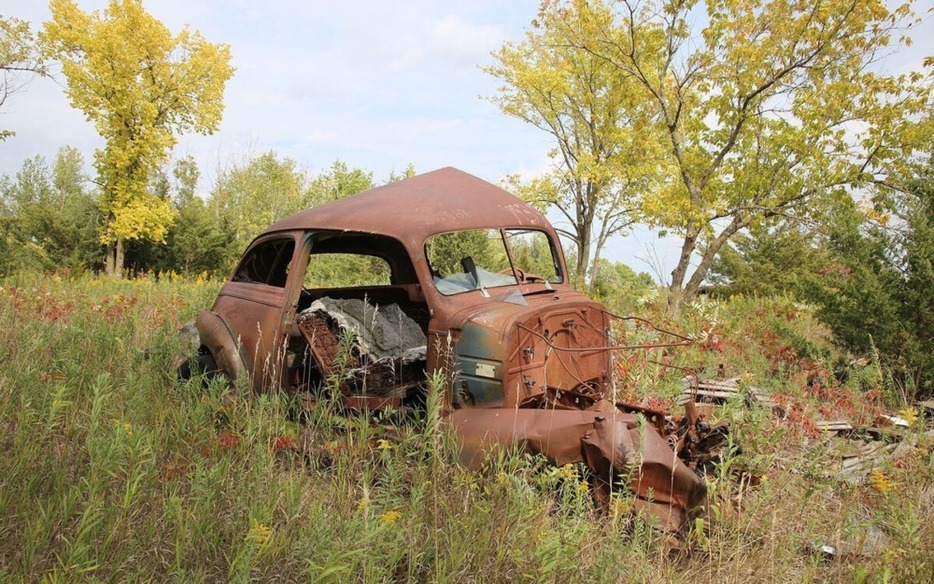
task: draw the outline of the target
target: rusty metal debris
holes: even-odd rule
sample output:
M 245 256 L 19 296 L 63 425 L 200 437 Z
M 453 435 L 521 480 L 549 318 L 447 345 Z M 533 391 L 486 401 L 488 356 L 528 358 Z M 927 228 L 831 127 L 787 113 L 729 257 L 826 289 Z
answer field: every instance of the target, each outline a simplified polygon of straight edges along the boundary
M 692 340 L 640 319 L 624 317 L 650 333 L 648 342 L 628 344 L 612 335 L 614 316 L 604 306 L 572 288 L 556 232 L 543 215 L 502 189 L 453 168 L 444 168 L 303 211 L 275 223 L 252 242 L 211 308 L 197 317 L 199 361 L 214 360 L 218 370 L 262 392 L 283 390 L 304 393 L 335 384 L 346 409 L 423 408 L 429 377 L 444 379 L 444 416 L 462 444 L 464 462 L 474 464 L 497 447 L 516 447 L 543 455 L 556 464 L 586 463 L 594 478 L 596 499 L 605 502 L 614 488 L 628 488 L 638 498 L 637 509 L 658 518 L 663 527 L 674 532 L 684 527 L 691 512 L 706 501 L 706 482 L 695 472 L 714 459 L 727 430 L 725 424 L 711 425 L 704 409 L 688 401 L 683 417 L 613 401 L 613 352 L 684 345 Z M 385 277 L 377 282 L 361 279 L 358 266 L 379 264 Z M 344 279 L 327 280 L 338 271 Z
M 636 511 L 643 511 L 661 520 L 661 527 L 673 531 L 680 529 L 687 517 L 688 511 L 701 505 L 706 497 L 706 487 L 703 481 L 674 455 L 666 442 L 647 426 L 639 414 L 629 414 L 617 411 L 611 403 L 600 404 L 602 410 L 462 409 L 454 411 L 446 418 L 460 438 L 462 448 L 461 461 L 469 466 L 480 466 L 488 452 L 495 447 L 509 448 L 520 445 L 529 452 L 543 455 L 556 465 L 585 462 L 591 470 L 595 481 L 594 490 L 598 503 L 606 504 L 613 489 L 620 480 L 637 496 Z

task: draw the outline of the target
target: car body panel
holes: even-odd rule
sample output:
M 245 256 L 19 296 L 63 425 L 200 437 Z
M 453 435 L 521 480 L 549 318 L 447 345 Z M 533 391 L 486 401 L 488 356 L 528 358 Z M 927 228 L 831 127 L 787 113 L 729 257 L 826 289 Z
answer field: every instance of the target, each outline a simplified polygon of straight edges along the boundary
M 522 448 L 543 455 L 555 464 L 586 463 L 594 474 L 596 495 L 604 501 L 624 476 L 643 508 L 661 519 L 666 530 L 683 527 L 689 510 L 704 502 L 705 483 L 683 465 L 658 430 L 660 419 L 648 424 L 642 414 L 624 410 L 611 401 L 611 317 L 602 305 L 571 288 L 556 231 L 542 214 L 504 190 L 457 169 L 443 168 L 297 213 L 273 224 L 250 244 L 240 265 L 220 292 L 211 310 L 237 336 L 246 370 L 255 391 L 307 389 L 325 380 L 344 330 L 316 338 L 315 331 L 335 323 L 328 313 L 308 314 L 316 299 L 353 300 L 364 312 L 392 304 L 425 333 L 423 379 L 437 372 L 444 373 L 446 398 L 444 409 L 447 424 L 461 438 L 464 462 L 477 465 L 485 453 L 502 446 Z M 501 236 L 513 277 L 494 278 L 512 283 L 482 289 L 476 267 L 472 274 L 478 289 L 443 294 L 427 257 L 426 246 L 432 236 L 481 229 Z M 398 407 L 413 390 L 425 391 L 425 383 L 386 387 L 396 377 L 412 380 L 412 361 L 367 363 L 370 358 L 357 348 L 355 365 L 363 378 L 345 382 L 341 387 L 347 408 Z M 391 267 L 390 283 L 376 286 L 305 288 L 305 279 L 316 254 L 345 253 L 379 257 Z M 546 234 L 557 273 L 554 282 L 527 280 L 516 264 L 506 230 L 533 230 Z M 473 262 L 468 255 L 461 261 L 467 281 Z M 291 241 L 292 248 L 276 242 Z

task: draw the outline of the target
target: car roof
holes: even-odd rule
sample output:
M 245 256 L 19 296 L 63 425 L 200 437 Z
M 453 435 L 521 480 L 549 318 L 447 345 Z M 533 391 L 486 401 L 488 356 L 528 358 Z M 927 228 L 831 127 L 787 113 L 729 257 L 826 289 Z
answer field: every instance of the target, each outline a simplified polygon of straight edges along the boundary
M 429 237 L 440 233 L 479 228 L 519 227 L 553 230 L 543 215 L 513 195 L 497 186 L 453 167 L 447 167 L 392 183 L 296 213 L 273 224 L 263 234 L 300 229 L 321 229 L 355 231 L 387 235 L 419 245 Z

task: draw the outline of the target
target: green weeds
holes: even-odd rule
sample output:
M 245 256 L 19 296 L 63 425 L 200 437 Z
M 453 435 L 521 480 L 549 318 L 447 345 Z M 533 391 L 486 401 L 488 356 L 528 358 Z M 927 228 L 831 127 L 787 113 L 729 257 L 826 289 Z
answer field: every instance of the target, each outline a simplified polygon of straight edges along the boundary
M 827 399 L 852 401 L 853 413 L 869 416 L 878 406 L 860 399 L 883 381 L 871 364 L 844 383 L 809 386 L 799 359 L 829 359 L 833 349 L 808 314 L 736 299 L 684 314 L 684 328 L 717 340 L 655 359 L 716 374 L 721 366 L 800 405 L 800 418 L 777 420 L 768 411 L 733 404 L 720 412 L 734 420 L 734 442 L 710 478 L 711 507 L 675 552 L 663 536 L 631 513 L 632 500 L 623 493 L 615 495 L 606 514 L 595 510 L 585 469 L 573 466 L 555 468 L 534 457 L 499 452 L 481 473 L 456 465 L 456 446 L 439 418 L 444 407 L 441 377 L 429 379 L 425 417 L 404 422 L 344 416 L 325 395 L 309 412 L 287 395 L 256 396 L 221 381 L 176 383 L 172 370 L 176 328 L 213 300 L 217 285 L 180 282 L 31 279 L 23 277 L 0 282 L 0 326 L 6 340 L 0 347 L 0 451 L 0 581 L 179 581 L 450 582 L 686 581 L 919 580 L 932 569 L 934 469 L 921 422 L 912 428 L 913 446 L 882 471 L 888 483 L 841 486 L 830 471 L 837 456 L 828 439 L 807 437 L 802 419 L 818 416 Z M 619 380 L 636 400 L 672 399 L 680 389 L 676 374 L 647 360 L 626 362 L 638 376 Z M 867 524 L 879 526 L 890 538 L 881 554 L 824 559 L 812 551 L 811 542 L 835 543 L 864 532 Z

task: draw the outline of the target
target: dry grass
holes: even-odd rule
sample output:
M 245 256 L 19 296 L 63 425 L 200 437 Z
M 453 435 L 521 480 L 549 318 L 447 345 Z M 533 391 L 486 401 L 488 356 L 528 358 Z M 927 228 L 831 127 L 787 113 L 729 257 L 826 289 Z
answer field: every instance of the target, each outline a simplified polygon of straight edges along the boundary
M 767 411 L 731 404 L 718 414 L 732 420 L 736 446 L 710 478 L 711 508 L 674 554 L 652 527 L 623 513 L 608 516 L 595 512 L 578 469 L 553 469 L 533 458 L 505 455 L 477 474 L 453 463 L 452 449 L 436 425 L 414 421 L 392 436 L 362 420 L 343 417 L 322 405 L 314 426 L 300 423 L 288 397 L 255 397 L 215 382 L 205 390 L 196 382 L 178 386 L 169 372 L 177 325 L 211 302 L 217 285 L 143 280 L 125 282 L 18 278 L 0 283 L 0 400 L 6 406 L 0 413 L 0 580 L 9 581 L 390 581 L 472 582 L 667 581 L 686 582 L 931 581 L 934 570 L 934 445 L 919 421 L 909 432 L 910 448 L 883 460 L 873 481 L 848 486 L 835 475 L 849 441 L 814 434 L 810 422 L 821 417 L 864 417 L 899 405 L 887 402 L 883 375 L 870 364 L 840 383 L 820 370 L 816 389 L 812 367 L 830 370 L 835 354 L 823 330 L 805 310 L 782 301 L 738 300 L 688 309 L 678 323 L 664 323 L 703 337 L 705 342 L 677 354 L 631 357 L 621 390 L 635 400 L 665 402 L 677 394 L 680 374 L 650 363 L 660 357 L 714 374 L 721 369 L 778 394 L 793 415 L 778 420 Z M 870 556 L 849 552 L 828 560 L 815 546 L 864 544 L 872 526 L 887 534 L 885 546 Z M 663 321 L 648 303 L 644 315 Z

